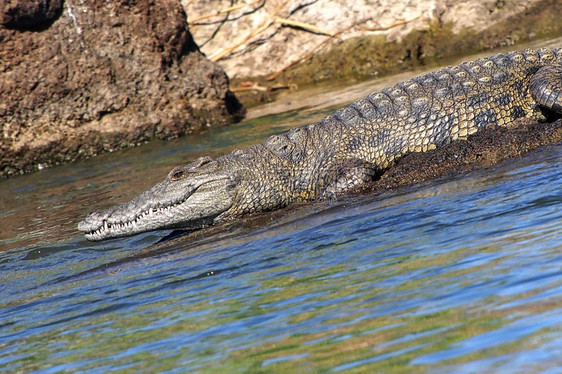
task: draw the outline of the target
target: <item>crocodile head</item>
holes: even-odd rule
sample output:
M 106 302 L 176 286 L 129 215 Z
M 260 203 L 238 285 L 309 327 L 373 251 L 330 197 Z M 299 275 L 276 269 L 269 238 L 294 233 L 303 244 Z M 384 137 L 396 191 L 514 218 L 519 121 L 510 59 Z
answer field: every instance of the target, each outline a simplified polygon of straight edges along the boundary
M 190 229 L 200 228 L 215 222 L 221 214 L 228 210 L 232 205 L 239 186 L 235 172 L 227 170 L 216 161 L 208 157 L 203 157 L 191 164 L 175 168 L 168 174 L 167 178 L 131 201 L 117 207 L 101 212 L 94 212 L 90 214 L 78 225 L 78 229 L 83 232 L 88 240 L 96 241 L 105 239 L 132 235 L 152 230 L 181 228 Z

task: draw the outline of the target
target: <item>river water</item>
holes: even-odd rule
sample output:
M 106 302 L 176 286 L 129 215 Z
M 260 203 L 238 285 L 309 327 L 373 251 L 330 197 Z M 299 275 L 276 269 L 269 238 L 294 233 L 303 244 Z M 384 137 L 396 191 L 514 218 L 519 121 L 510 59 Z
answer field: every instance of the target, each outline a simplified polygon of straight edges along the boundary
M 167 231 L 96 243 L 85 241 L 76 230 L 76 225 L 89 211 L 103 209 L 130 199 L 165 177 L 173 166 L 184 164 L 202 155 L 220 155 L 332 113 L 335 97 L 351 100 L 369 86 L 372 91 L 404 77 L 400 76 L 343 89 L 324 86 L 321 90 L 300 97 L 316 97 L 314 104 L 304 104 L 297 94 L 289 94 L 269 108 L 257 108 L 240 124 L 169 142 L 157 142 L 0 182 L 0 371 L 7 372 L 225 372 L 531 372 L 561 373 L 562 367 L 562 145 L 549 146 L 498 166 L 377 195 L 351 196 L 338 201 L 301 206 L 271 218 L 208 229 L 166 241 Z M 560 39 L 547 43 L 560 45 Z

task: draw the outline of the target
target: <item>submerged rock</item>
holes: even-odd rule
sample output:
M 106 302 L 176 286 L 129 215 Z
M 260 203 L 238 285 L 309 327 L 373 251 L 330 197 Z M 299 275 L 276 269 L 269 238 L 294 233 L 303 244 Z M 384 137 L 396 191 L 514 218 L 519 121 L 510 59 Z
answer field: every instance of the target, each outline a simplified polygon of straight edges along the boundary
M 127 1 L 10 1 L 0 3 L 0 122 L 2 126 L 0 137 L 0 176 L 7 176 L 141 143 L 152 138 L 171 138 L 210 126 L 220 126 L 240 116 L 241 106 L 228 87 L 228 78 L 222 69 L 202 56 L 188 29 L 185 14 L 178 0 L 163 0 L 156 2 L 140 0 L 132 4 Z

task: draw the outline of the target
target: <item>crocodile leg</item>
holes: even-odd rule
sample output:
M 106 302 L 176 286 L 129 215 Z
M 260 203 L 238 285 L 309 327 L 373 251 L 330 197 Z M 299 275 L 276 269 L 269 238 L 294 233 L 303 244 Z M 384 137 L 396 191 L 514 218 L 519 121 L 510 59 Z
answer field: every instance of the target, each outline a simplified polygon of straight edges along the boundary
M 537 103 L 542 106 L 557 113 L 562 114 L 562 65 L 557 64 L 553 65 L 549 65 L 539 68 L 536 73 L 532 76 L 529 89 L 532 96 Z

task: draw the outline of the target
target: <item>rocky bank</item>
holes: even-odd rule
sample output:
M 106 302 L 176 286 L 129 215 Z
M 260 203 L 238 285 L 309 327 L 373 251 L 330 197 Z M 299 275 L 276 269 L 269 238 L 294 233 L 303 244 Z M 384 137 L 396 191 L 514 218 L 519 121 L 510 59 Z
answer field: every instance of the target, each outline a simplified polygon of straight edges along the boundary
M 220 126 L 242 115 L 241 106 L 229 89 L 229 81 L 222 68 L 206 59 L 199 50 L 188 30 L 185 13 L 178 0 L 96 1 L 76 0 L 2 0 L 0 4 L 0 121 L 2 128 L 0 136 L 0 175 L 8 176 L 144 142 L 153 138 L 172 138 L 210 126 Z

